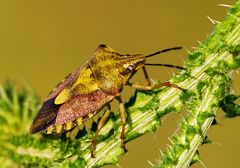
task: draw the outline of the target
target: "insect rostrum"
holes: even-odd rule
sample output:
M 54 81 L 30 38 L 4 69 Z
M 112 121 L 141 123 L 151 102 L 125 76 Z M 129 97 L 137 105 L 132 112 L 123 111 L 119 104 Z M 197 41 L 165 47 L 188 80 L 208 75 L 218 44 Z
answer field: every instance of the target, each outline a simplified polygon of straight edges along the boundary
M 97 136 L 111 112 L 109 103 L 115 98 L 118 100 L 122 123 L 121 140 L 123 148 L 125 149 L 124 134 L 125 131 L 126 117 L 124 105 L 120 94 L 124 86 L 127 85 L 131 86 L 137 89 L 148 90 L 165 86 L 174 87 L 183 90 L 183 89 L 169 82 L 162 83 L 157 85 L 151 85 L 151 83 L 144 65 L 158 65 L 156 64 L 146 64 L 146 58 L 166 51 L 180 49 L 180 47 L 170 48 L 145 56 L 141 54 L 132 55 L 126 54 L 120 54 L 105 45 L 100 45 L 95 51 L 92 57 L 83 65 L 66 77 L 50 94 L 43 104 L 33 122 L 30 128 L 30 133 L 44 132 L 48 134 L 70 131 L 76 126 L 80 125 L 100 111 L 104 106 L 108 108 L 98 123 L 98 127 L 92 142 L 91 151 L 91 156 L 94 157 L 93 153 L 96 144 Z M 143 68 L 148 85 L 140 85 L 129 82 L 129 79 L 141 68 Z M 169 66 L 179 68 L 178 66 L 173 66 L 166 64 L 157 64 L 161 66 Z

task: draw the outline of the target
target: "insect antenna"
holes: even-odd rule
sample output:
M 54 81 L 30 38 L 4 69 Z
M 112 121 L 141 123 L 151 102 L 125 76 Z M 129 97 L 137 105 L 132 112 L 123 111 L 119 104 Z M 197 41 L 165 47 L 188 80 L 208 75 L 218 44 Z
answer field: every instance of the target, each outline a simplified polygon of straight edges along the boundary
M 151 57 L 157 55 L 161 53 L 167 52 L 173 50 L 178 50 L 183 48 L 181 47 L 172 47 L 174 48 L 169 48 L 158 51 L 152 54 L 150 54 L 144 57 L 147 57 L 145 58 Z M 182 67 L 169 64 L 159 64 L 145 63 L 145 65 L 150 66 L 163 66 L 167 67 L 180 69 L 185 70 L 186 70 L 186 69 Z
M 177 66 L 169 64 L 157 64 L 153 63 L 155 64 L 149 63 L 145 63 L 145 65 L 150 66 L 163 66 L 173 68 L 184 70 L 186 70 L 186 69 L 180 66 Z
M 152 54 L 150 54 L 144 57 L 147 57 L 145 58 L 151 57 L 155 55 L 157 55 L 161 53 L 167 52 L 173 50 L 178 50 L 183 48 L 181 47 L 172 47 L 174 48 L 169 48 L 161 50 Z

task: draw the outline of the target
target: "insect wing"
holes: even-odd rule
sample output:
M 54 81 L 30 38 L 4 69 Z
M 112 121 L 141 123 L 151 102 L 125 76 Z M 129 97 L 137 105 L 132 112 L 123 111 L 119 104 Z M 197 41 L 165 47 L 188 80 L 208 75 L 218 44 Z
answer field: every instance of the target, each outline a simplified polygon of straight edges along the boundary
M 55 125 L 62 125 L 70 122 L 75 121 L 80 118 L 83 121 L 93 116 L 104 107 L 105 104 L 111 101 L 114 97 L 114 96 L 105 93 L 101 90 L 100 89 L 96 91 L 88 94 L 83 94 L 73 97 L 68 101 L 60 106 L 57 117 L 56 118 Z M 80 123 L 75 123 L 75 125 L 78 124 L 82 124 Z
M 35 118 L 30 128 L 30 133 L 36 133 L 46 129 L 55 122 L 58 111 L 60 106 L 53 103 L 56 97 L 60 93 L 67 87 L 71 87 L 77 79 L 78 77 L 79 72 L 81 69 L 81 67 L 80 67 L 72 73 L 67 76 L 63 81 L 58 84 L 54 90 L 50 93 L 48 97 L 43 104 Z

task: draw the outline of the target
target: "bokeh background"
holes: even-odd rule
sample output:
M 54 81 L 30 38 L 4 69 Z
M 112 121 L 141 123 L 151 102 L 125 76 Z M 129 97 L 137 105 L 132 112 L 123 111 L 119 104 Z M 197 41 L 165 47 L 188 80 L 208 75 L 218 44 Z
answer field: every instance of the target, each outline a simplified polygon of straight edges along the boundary
M 32 87 L 43 100 L 57 83 L 67 74 L 85 62 L 99 44 L 104 43 L 121 53 L 137 54 L 136 53 L 148 54 L 157 50 L 175 46 L 182 46 L 185 48 L 181 51 L 176 51 L 160 55 L 150 59 L 149 62 L 168 63 L 179 65 L 183 65 L 187 57 L 187 52 L 191 51 L 211 33 L 214 26 L 207 17 L 208 16 L 218 21 L 222 21 L 226 15 L 227 8 L 218 6 L 218 4 L 234 4 L 235 0 L 181 0 L 171 1 L 151 0 L 147 1 L 139 0 L 121 0 L 117 1 L 107 0 L 95 1 L 67 0 L 20 0 L 7 0 L 9 1 L 0 0 L 0 82 L 3 83 L 8 79 L 14 80 L 20 86 L 28 84 Z M 209 132 L 210 139 L 214 141 L 212 144 L 205 145 L 200 148 L 200 155 L 205 166 L 210 168 L 239 167 L 240 135 L 239 136 L 240 122 L 240 118 L 229 119 L 225 118 L 223 112 L 219 111 L 217 119 L 220 125 L 212 127 Z M 165 151 L 166 144 L 170 144 L 168 137 L 172 135 L 176 128 L 180 117 L 176 114 L 172 114 L 163 119 L 161 128 L 155 133 L 150 133 L 135 140 L 127 144 L 128 152 L 121 160 L 119 165 L 124 168 L 138 167 L 139 168 L 151 167 L 148 161 L 154 162 L 161 159 L 161 155 L 159 150 Z M 152 78 L 164 81 L 170 78 L 176 70 L 161 67 L 151 68 L 147 68 Z M 233 90 L 239 94 L 239 74 L 234 74 Z M 124 97 L 126 101 L 133 92 L 133 89 L 125 89 Z M 143 76 L 140 72 L 134 79 L 141 81 Z M 192 167 L 204 167 L 200 164 L 196 164 Z M 105 166 L 109 168 L 114 166 Z

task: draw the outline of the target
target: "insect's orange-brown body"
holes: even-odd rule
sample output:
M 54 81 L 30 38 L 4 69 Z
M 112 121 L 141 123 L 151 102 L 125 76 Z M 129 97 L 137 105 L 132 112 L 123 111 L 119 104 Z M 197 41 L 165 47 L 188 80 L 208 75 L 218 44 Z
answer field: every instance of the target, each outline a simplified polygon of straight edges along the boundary
M 50 94 L 39 111 L 30 128 L 30 133 L 35 133 L 45 131 L 49 134 L 54 133 L 61 133 L 70 130 L 78 125 L 82 124 L 86 120 L 92 117 L 106 105 L 109 107 L 109 103 L 115 98 L 119 101 L 119 104 L 122 121 L 122 131 L 121 136 L 123 147 L 124 145 L 124 130 L 126 122 L 126 116 L 124 106 L 120 96 L 122 90 L 129 80 L 140 68 L 144 68 L 145 77 L 149 83 L 149 79 L 144 66 L 146 61 L 146 58 L 169 50 L 181 49 L 179 48 L 171 48 L 146 56 L 141 54 L 131 55 L 127 54 L 123 55 L 116 52 L 110 48 L 104 45 L 100 45 L 96 50 L 91 58 L 87 62 L 64 79 Z M 99 121 L 98 128 L 92 143 L 92 158 L 93 156 L 93 152 L 98 134 L 105 122 L 111 110 L 105 113 L 101 120 Z M 142 86 L 131 84 L 130 85 L 136 88 L 147 90 L 164 86 L 169 86 L 181 89 L 176 85 L 167 82 L 157 86 Z

